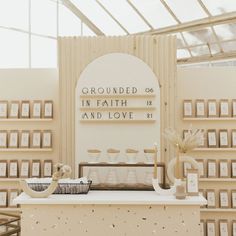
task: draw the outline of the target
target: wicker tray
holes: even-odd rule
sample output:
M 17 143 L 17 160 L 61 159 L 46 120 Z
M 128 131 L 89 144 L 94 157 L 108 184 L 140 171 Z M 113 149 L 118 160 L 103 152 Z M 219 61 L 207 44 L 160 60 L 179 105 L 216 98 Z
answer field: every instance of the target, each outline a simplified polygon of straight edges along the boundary
M 80 183 L 58 183 L 58 187 L 56 189 L 53 194 L 86 194 L 89 192 L 92 182 L 90 179 L 87 184 L 82 182 Z M 50 184 L 48 183 L 28 183 L 29 186 L 32 190 L 37 191 L 43 191 L 48 188 Z

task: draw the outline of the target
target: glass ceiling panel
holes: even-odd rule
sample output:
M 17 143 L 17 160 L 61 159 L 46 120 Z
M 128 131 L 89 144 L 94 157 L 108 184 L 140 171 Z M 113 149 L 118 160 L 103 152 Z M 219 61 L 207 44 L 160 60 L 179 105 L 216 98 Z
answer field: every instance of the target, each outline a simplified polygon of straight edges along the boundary
M 109 35 L 124 35 L 126 34 L 120 26 L 94 1 L 96 0 L 71 0 L 72 3 L 97 26 L 104 34 Z
M 230 42 L 225 42 L 221 43 L 222 47 L 224 51 L 225 52 L 229 52 L 236 51 L 236 41 L 232 41 Z
M 183 32 L 183 35 L 186 40 L 187 44 L 191 46 L 198 44 L 207 43 L 217 42 L 216 41 L 216 39 L 211 29 L 212 28 L 206 28 L 199 30 L 195 31 Z
M 146 25 L 146 24 L 127 2 L 126 0 L 118 0 L 120 1 L 114 0 L 98 0 L 115 18 L 115 19 L 119 21 L 124 28 L 130 33 L 134 33 L 146 31 L 151 29 Z
M 197 1 L 198 0 L 165 0 L 166 2 L 173 12 L 181 22 L 184 22 L 196 20 L 198 19 L 207 17 L 207 15 L 204 11 L 200 5 Z
M 164 27 L 177 24 L 177 23 L 173 17 L 170 14 L 159 0 L 144 0 L 146 1 L 140 0 L 131 0 L 132 3 L 147 20 L 155 29 Z
M 181 34 L 179 33 L 173 35 L 177 36 L 176 37 L 177 44 L 177 48 L 181 48 L 186 47 L 186 45 Z
M 212 55 L 220 53 L 220 49 L 218 45 L 219 44 L 212 44 L 208 45 L 210 46 L 211 53 Z
M 80 36 L 81 34 L 81 22 L 79 18 L 71 12 L 68 8 L 61 4 L 59 6 L 59 36 Z
M 28 0 L 1 0 L 0 3 L 0 25 L 3 26 L 17 28 L 25 30 L 28 30 Z
M 203 45 L 201 46 L 191 47 L 190 49 L 193 56 L 199 56 L 210 55 L 210 53 L 209 49 L 207 45 Z
M 236 1 L 234 0 L 202 0 L 205 5 L 208 9 L 212 15 L 218 15 L 223 13 L 236 11 Z
M 82 31 L 82 35 L 85 36 L 96 36 L 96 35 L 91 29 L 90 31 L 90 27 L 89 29 L 83 22 Z
M 214 28 L 220 40 L 225 40 L 236 39 L 236 24 L 225 24 L 221 25 L 218 25 L 214 26 Z M 235 3 L 236 5 L 236 2 Z
M 177 52 L 177 59 L 190 58 L 191 57 L 189 51 L 186 49 L 178 49 Z

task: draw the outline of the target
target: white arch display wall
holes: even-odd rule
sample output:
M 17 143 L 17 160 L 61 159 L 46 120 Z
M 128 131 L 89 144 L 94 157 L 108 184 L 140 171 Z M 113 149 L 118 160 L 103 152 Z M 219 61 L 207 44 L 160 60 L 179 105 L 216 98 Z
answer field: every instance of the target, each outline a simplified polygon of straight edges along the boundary
M 126 161 L 125 149 L 130 148 L 139 150 L 137 161 L 144 161 L 143 148 L 152 148 L 155 141 L 158 145 L 158 150 L 160 150 L 160 90 L 157 78 L 148 65 L 137 57 L 122 53 L 112 53 L 100 57 L 91 62 L 83 71 L 77 83 L 76 90 L 75 134 L 76 152 L 76 163 L 83 161 L 88 161 L 87 149 L 99 149 L 103 151 L 99 161 L 107 161 L 106 152 L 107 148 L 117 148 L 122 151 L 119 157 L 119 161 Z
M 60 160 L 74 167 L 76 163 L 75 150 L 76 145 L 75 140 L 75 102 L 76 98 L 75 89 L 79 78 L 82 72 L 86 67 L 90 63 L 100 56 L 112 53 L 124 53 L 136 56 L 146 63 L 154 73 L 160 85 L 160 135 L 166 127 L 175 127 L 175 98 L 176 94 L 175 90 L 176 76 L 176 52 L 175 37 L 169 36 L 128 36 L 126 37 L 71 37 L 59 38 L 58 42 L 59 56 L 60 96 L 61 114 L 60 137 Z M 168 161 L 172 151 L 170 147 L 166 142 L 162 136 L 160 140 L 161 146 L 160 155 L 162 161 Z

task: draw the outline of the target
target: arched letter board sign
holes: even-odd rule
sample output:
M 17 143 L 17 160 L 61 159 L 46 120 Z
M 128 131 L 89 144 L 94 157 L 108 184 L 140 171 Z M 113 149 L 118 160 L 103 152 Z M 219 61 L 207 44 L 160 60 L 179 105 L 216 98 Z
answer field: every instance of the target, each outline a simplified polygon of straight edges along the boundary
M 157 78 L 149 67 L 143 61 L 136 57 L 127 54 L 117 53 L 111 53 L 98 58 L 88 65 L 81 74 L 76 87 L 76 115 L 75 119 L 76 127 L 76 138 L 75 142 L 76 150 L 76 158 L 77 164 L 82 161 L 88 161 L 87 149 L 99 149 L 102 151 L 100 161 L 107 161 L 106 150 L 110 148 L 115 148 L 120 150 L 119 161 L 125 161 L 125 149 L 130 148 L 140 150 L 137 157 L 138 161 L 144 161 L 144 157 L 143 148 L 152 148 L 154 142 L 158 142 L 158 148 L 160 151 L 160 90 Z

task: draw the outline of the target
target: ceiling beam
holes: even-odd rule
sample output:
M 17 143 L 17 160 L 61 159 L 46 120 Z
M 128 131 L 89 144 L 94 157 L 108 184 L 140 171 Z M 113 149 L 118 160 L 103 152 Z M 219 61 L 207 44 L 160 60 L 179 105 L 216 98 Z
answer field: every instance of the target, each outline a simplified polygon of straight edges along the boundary
M 175 33 L 179 32 L 196 30 L 215 25 L 223 24 L 228 23 L 228 24 L 231 23 L 236 22 L 236 11 L 234 11 L 234 12 L 205 18 L 184 23 L 177 25 L 166 27 L 154 30 L 151 30 L 143 32 L 137 33 L 138 34 L 153 34 L 151 35 L 166 34 Z
M 178 59 L 177 61 L 178 65 L 184 64 L 188 64 L 204 62 L 215 61 L 219 60 L 236 59 L 236 52 L 232 52 L 228 53 L 221 53 L 210 56 L 211 55 L 195 57 L 183 59 Z
M 70 0 L 63 0 L 61 1 L 64 6 L 65 6 L 79 18 L 80 18 L 81 21 L 95 33 L 95 34 L 100 36 L 101 35 L 105 35 L 101 30 L 86 17 Z

